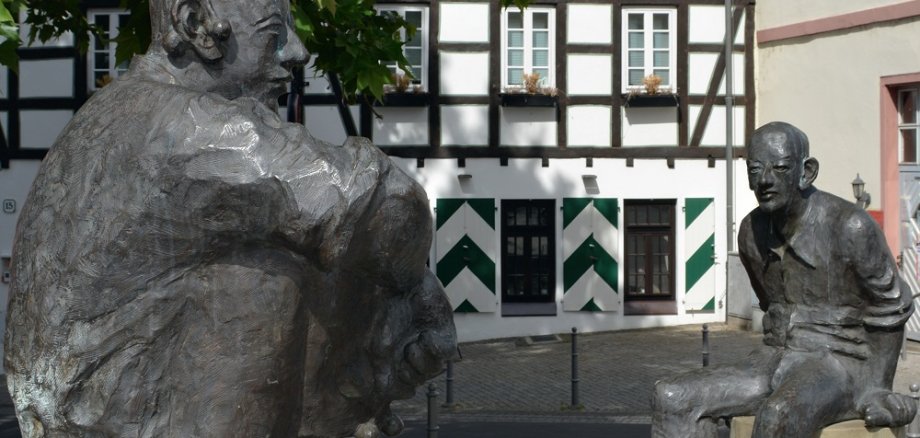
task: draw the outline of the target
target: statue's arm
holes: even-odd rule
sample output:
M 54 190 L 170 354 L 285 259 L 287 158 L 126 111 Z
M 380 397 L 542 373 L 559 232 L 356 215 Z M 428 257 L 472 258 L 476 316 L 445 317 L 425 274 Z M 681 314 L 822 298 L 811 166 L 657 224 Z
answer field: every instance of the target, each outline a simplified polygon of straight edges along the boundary
M 762 275 L 756 270 L 755 266 L 762 263 L 756 244 L 753 233 L 751 216 L 747 215 L 743 220 L 739 229 L 738 241 L 739 255 L 741 261 L 747 273 L 754 291 L 759 301 L 759 305 L 762 311 L 766 311 L 770 305 L 769 300 L 762 283 Z
M 900 278 L 897 266 L 889 250 L 884 235 L 871 217 L 864 212 L 860 211 L 853 214 L 846 222 L 843 230 L 846 255 L 852 270 L 867 301 L 865 321 L 867 325 L 887 327 L 903 324 L 912 312 L 910 291 Z

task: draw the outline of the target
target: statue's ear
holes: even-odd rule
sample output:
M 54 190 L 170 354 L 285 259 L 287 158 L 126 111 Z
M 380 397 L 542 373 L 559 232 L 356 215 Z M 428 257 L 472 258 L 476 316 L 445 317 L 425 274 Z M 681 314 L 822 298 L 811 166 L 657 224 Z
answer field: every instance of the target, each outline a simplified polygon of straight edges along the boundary
M 804 190 L 810 187 L 813 183 L 817 177 L 819 169 L 819 164 L 816 158 L 810 157 L 804 161 L 803 166 L 804 168 L 801 180 L 799 184 L 799 189 Z
M 207 1 L 199 0 L 178 0 L 173 4 L 172 15 L 173 38 L 179 39 L 180 44 L 173 44 L 191 47 L 205 62 L 213 62 L 221 59 L 223 55 L 218 44 L 218 40 L 225 39 L 229 36 L 229 26 L 226 21 L 217 20 Z

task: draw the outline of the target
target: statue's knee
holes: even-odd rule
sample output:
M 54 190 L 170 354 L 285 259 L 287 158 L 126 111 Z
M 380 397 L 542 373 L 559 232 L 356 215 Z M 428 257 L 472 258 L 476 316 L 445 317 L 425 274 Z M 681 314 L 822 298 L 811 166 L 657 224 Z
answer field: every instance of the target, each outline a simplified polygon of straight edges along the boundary
M 755 429 L 761 431 L 777 431 L 785 423 L 790 421 L 789 416 L 795 413 L 793 409 L 784 401 L 781 400 L 777 401 L 769 401 L 763 404 L 763 405 L 756 414 Z
M 678 411 L 687 406 L 688 401 L 684 395 L 687 393 L 684 385 L 676 383 L 670 380 L 661 380 L 655 383 L 655 389 L 653 393 L 653 407 L 656 411 L 663 412 L 673 412 Z

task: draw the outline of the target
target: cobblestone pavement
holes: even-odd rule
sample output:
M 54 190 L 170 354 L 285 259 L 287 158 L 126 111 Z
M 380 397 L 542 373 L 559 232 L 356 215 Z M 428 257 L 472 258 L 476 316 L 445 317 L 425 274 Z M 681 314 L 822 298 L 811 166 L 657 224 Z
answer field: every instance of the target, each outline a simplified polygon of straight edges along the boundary
M 562 341 L 526 345 L 510 340 L 462 344 L 463 359 L 454 366 L 455 407 L 442 410 L 441 418 L 444 423 L 471 422 L 512 424 L 583 423 L 586 429 L 592 424 L 640 425 L 649 423 L 649 400 L 654 382 L 663 377 L 701 366 L 701 326 L 677 327 L 578 335 L 581 409 L 570 409 L 571 345 L 566 335 Z M 760 343 L 761 334 L 732 328 L 726 325 L 711 325 L 710 346 L 710 364 L 730 363 L 743 356 Z M 895 376 L 894 390 L 907 393 L 909 383 L 920 383 L 920 344 L 911 342 Z M 0 422 L 0 438 L 20 438 L 13 408 L 6 388 L 4 375 L 0 378 Z M 393 403 L 394 412 L 410 422 L 421 422 L 426 414 L 427 401 L 424 388 L 420 388 L 414 398 Z M 440 402 L 444 401 L 445 379 L 443 375 L 432 380 L 441 391 Z
M 525 345 L 508 340 L 460 345 L 463 359 L 454 366 L 454 408 L 442 410 L 444 419 L 472 419 L 476 421 L 546 421 L 549 417 L 556 421 L 583 422 L 647 423 L 650 412 L 649 402 L 654 382 L 661 378 L 701 366 L 701 325 L 578 335 L 581 410 L 569 409 L 571 398 L 571 345 L 567 336 L 560 342 Z M 761 342 L 761 334 L 722 325 L 710 325 L 710 365 L 730 363 L 744 356 Z M 899 366 L 894 387 L 899 392 L 908 392 L 909 383 L 920 382 L 920 348 L 909 352 Z M 413 399 L 393 403 L 394 412 L 407 419 L 420 419 L 425 415 L 427 403 L 424 389 L 419 389 Z M 440 390 L 440 401 L 444 400 L 445 379 L 443 375 L 432 380 Z

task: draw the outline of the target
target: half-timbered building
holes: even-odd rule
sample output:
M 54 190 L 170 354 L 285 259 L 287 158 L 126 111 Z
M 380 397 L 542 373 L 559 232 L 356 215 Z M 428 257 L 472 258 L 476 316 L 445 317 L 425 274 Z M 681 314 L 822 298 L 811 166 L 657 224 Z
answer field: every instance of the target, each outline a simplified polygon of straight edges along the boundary
M 303 120 L 315 137 L 336 143 L 345 141 L 349 117 L 357 134 L 370 138 L 429 193 L 434 232 L 429 263 L 449 294 L 461 341 L 528 335 L 637 328 L 725 320 L 727 311 L 726 274 L 731 228 L 754 204 L 745 187 L 743 148 L 755 124 L 754 1 L 738 0 L 731 16 L 732 56 L 725 56 L 726 13 L 723 0 L 537 0 L 525 10 L 501 7 L 499 1 L 399 1 L 379 2 L 378 10 L 400 14 L 419 29 L 405 47 L 413 78 L 380 103 L 361 102 L 341 110 L 327 80 L 308 71 L 303 79 Z M 0 117 L 5 135 L 0 146 L 0 195 L 5 201 L 0 220 L 0 256 L 8 269 L 14 223 L 42 157 L 72 115 L 95 91 L 126 68 L 114 63 L 114 46 L 95 41 L 84 56 L 66 39 L 22 49 L 19 75 L 0 70 Z M 87 17 L 114 32 L 124 16 L 114 1 L 85 1 Z M 649 93 L 647 76 L 655 75 L 659 92 Z M 726 96 L 726 67 L 731 64 L 730 96 Z M 537 72 L 536 90 L 526 88 Z M 726 161 L 728 139 L 734 147 Z

